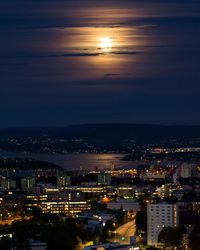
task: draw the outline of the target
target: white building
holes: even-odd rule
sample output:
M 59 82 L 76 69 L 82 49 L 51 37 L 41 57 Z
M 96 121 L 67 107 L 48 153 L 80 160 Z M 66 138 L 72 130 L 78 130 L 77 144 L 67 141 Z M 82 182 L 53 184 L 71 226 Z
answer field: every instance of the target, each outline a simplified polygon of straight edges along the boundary
M 158 236 L 163 227 L 177 227 L 178 225 L 178 208 L 176 204 L 171 204 L 162 203 L 158 204 L 149 204 L 147 208 L 147 241 L 148 245 L 156 245 L 158 242 Z

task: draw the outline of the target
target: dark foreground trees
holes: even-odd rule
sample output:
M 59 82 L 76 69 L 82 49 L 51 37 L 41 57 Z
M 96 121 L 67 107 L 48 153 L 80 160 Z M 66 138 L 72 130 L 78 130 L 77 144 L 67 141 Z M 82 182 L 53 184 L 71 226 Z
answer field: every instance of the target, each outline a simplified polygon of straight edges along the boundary
M 191 249 L 194 250 L 199 250 L 200 248 L 200 214 L 198 214 L 198 216 L 196 220 L 196 224 L 191 232 L 190 236 L 189 237 L 189 244 Z
M 2 237 L 0 241 L 0 249 L 5 250 L 11 250 L 12 246 L 12 240 L 10 238 L 6 237 Z
M 83 238 L 84 236 L 84 231 L 79 221 L 75 219 L 71 218 L 68 218 L 64 223 L 60 223 L 56 225 L 50 226 L 45 229 L 44 232 L 43 238 L 47 243 L 47 249 L 49 250 L 53 250 L 57 249 L 62 250 L 66 249 L 73 250 L 75 249 L 78 242 L 78 238 Z
M 136 229 L 136 233 L 137 235 L 141 233 L 146 233 L 147 229 L 147 212 L 144 210 L 140 210 L 142 211 L 138 211 L 135 218 Z
M 175 227 L 164 227 L 159 234 L 158 238 L 158 242 L 163 243 L 166 247 L 169 246 L 179 246 L 182 242 L 182 233 L 180 229 Z
M 47 250 L 74 250 L 78 244 L 82 239 L 87 239 L 87 234 L 83 227 L 83 223 L 76 218 L 68 218 L 64 221 L 60 219 L 58 215 L 52 214 L 43 214 L 38 211 L 34 215 L 32 219 L 28 220 L 18 221 L 13 223 L 10 229 L 14 236 L 14 239 L 12 243 L 18 249 L 23 250 L 27 249 L 27 240 L 32 238 L 33 239 L 43 241 L 47 243 Z M 0 242 L 0 244 L 5 244 L 0 249 L 9 250 L 10 248 L 6 246 L 10 243 L 5 240 Z

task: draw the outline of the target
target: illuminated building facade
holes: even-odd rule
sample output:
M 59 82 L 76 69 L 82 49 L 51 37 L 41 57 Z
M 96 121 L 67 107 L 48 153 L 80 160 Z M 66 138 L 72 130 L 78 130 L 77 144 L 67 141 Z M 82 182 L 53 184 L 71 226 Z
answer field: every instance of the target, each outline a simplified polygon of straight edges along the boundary
M 63 214 L 67 215 L 72 216 L 83 211 L 87 211 L 91 209 L 91 204 L 86 201 L 42 201 L 40 204 L 40 206 L 42 210 L 43 213 L 48 213 Z
M 178 225 L 178 208 L 176 204 L 171 204 L 162 203 L 158 204 L 148 204 L 147 209 L 147 241 L 148 245 L 156 245 L 158 242 L 158 236 L 162 229 L 162 228 L 167 227 L 177 227 Z
M 68 195 L 67 195 L 65 199 L 62 197 L 54 197 L 46 195 L 36 196 L 32 195 L 26 197 L 26 202 L 25 204 L 26 208 L 31 209 L 31 207 L 37 206 L 41 208 L 43 213 L 47 213 L 62 214 L 72 216 L 76 214 L 81 212 L 90 210 L 91 208 L 90 201 L 87 201 L 79 199 L 73 199 L 73 198 L 70 194 Z

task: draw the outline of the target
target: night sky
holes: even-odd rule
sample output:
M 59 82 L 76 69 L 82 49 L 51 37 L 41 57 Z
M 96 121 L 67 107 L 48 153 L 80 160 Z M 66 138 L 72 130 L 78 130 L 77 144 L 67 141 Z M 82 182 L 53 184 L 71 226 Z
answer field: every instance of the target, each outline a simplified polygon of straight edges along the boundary
M 200 1 L 154 0 L 118 0 L 114 1 L 104 0 L 77 1 L 41 0 L 0 0 L 0 127 L 49 126 L 54 126 L 84 123 L 123 122 L 169 124 L 200 124 Z

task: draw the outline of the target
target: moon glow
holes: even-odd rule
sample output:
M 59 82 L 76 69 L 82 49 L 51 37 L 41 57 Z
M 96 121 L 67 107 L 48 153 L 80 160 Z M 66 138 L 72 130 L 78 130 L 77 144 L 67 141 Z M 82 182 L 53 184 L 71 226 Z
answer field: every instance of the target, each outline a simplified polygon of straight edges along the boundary
M 110 52 L 113 46 L 112 41 L 113 40 L 109 37 L 102 37 L 100 40 L 100 47 L 102 50 L 102 51 L 106 52 Z

